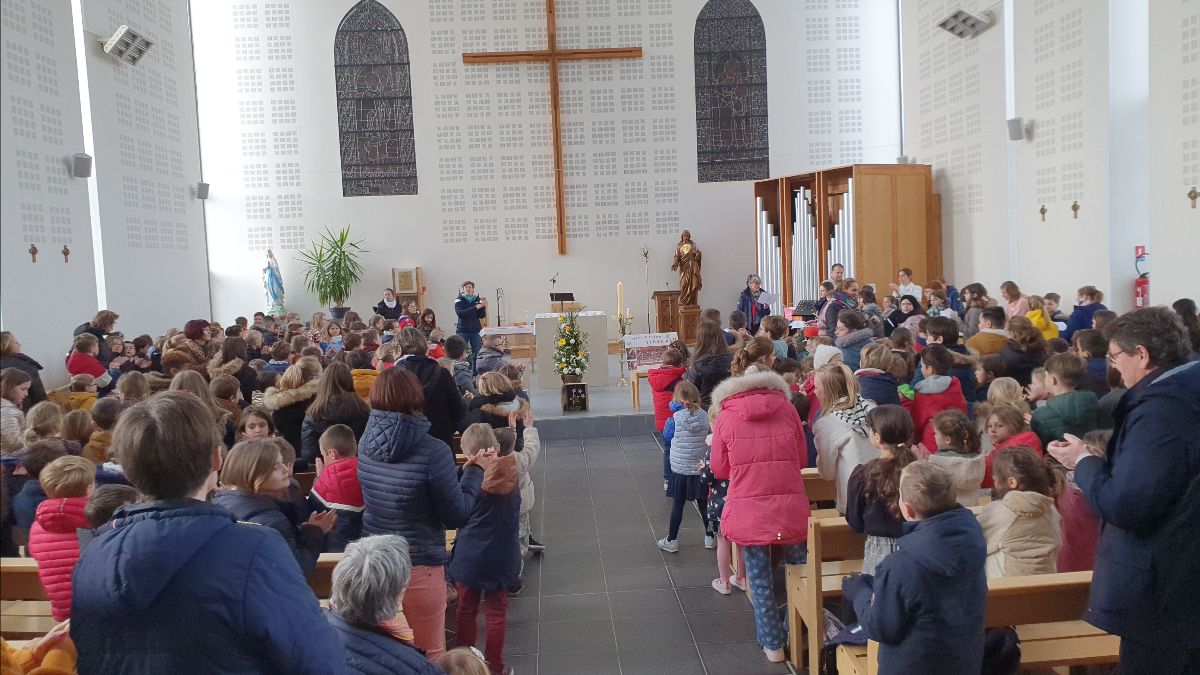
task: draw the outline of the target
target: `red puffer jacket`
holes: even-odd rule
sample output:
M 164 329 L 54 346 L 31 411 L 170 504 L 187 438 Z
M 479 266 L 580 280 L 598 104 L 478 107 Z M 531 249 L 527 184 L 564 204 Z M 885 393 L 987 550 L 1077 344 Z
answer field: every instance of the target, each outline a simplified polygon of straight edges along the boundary
M 654 408 L 656 429 L 661 433 L 664 428 L 666 421 L 672 414 L 668 407 L 673 397 L 675 387 L 687 369 L 681 366 L 663 366 L 648 371 L 647 378 L 652 392 Z
M 999 443 L 985 456 L 985 475 L 980 488 L 989 489 L 994 486 L 992 471 L 992 467 L 995 457 L 1002 448 L 1013 446 L 1024 446 L 1032 448 L 1039 455 L 1045 455 L 1040 439 L 1032 430 L 1026 430 L 1018 433 Z
M 35 522 L 30 529 L 29 548 L 30 555 L 37 561 L 39 577 L 51 603 L 52 616 L 57 622 L 70 618 L 72 595 L 72 575 L 80 553 L 76 529 L 91 527 L 83 513 L 88 497 L 68 498 L 46 499 L 37 508 Z
M 922 442 L 931 453 L 936 451 L 937 445 L 934 435 L 932 420 L 938 413 L 950 409 L 959 409 L 966 415 L 968 408 L 962 390 L 961 384 L 957 378 L 948 376 L 934 376 L 923 380 L 915 386 L 915 399 L 901 398 L 901 404 L 911 415 L 914 428 L 914 437 Z
M 806 541 L 810 509 L 801 472 L 807 461 L 807 445 L 799 416 L 789 399 L 789 387 L 780 375 L 767 371 L 727 379 L 714 390 L 712 401 L 721 408 L 713 428 L 710 469 L 717 480 L 730 480 L 721 522 L 721 530 L 726 538 L 741 545 L 795 544 Z

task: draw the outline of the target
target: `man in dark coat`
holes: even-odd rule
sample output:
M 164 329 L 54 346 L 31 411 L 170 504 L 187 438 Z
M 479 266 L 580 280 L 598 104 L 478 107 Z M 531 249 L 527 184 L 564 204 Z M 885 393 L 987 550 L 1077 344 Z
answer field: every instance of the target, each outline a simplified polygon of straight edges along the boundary
M 1050 444 L 1047 451 L 1075 473 L 1075 479 L 1102 524 L 1086 621 L 1121 638 L 1121 673 L 1179 674 L 1200 672 L 1200 632 L 1197 628 L 1196 610 L 1200 603 L 1200 461 L 1200 363 L 1188 362 L 1189 346 L 1186 330 L 1177 316 L 1166 307 L 1153 307 L 1125 314 L 1106 327 L 1109 360 L 1128 389 L 1114 411 L 1115 430 L 1104 457 L 1093 455 L 1075 435 Z
M 451 373 L 426 354 L 428 346 L 427 338 L 415 327 L 407 327 L 396 338 L 403 355 L 394 365 L 413 373 L 421 383 L 425 398 L 424 414 L 431 424 L 429 434 L 450 446 L 454 434 L 464 428 L 467 409 Z

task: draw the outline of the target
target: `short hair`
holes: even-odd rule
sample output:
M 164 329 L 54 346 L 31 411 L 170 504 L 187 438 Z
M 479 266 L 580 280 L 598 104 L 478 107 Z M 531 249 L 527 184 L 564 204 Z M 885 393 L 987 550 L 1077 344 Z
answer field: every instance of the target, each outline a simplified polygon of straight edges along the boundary
M 393 367 L 383 371 L 377 376 L 370 389 L 369 400 L 371 407 L 376 410 L 398 412 L 413 415 L 422 414 L 425 404 L 424 394 L 420 382 L 414 374 L 403 368 Z
M 924 349 L 921 353 L 921 363 L 928 366 L 938 375 L 947 375 L 953 364 L 953 358 L 950 351 L 945 347 L 939 344 L 931 344 Z
M 64 440 L 86 443 L 91 433 L 92 415 L 87 409 L 77 408 L 66 413 L 63 417 L 61 434 Z
M 48 498 L 69 498 L 85 496 L 95 481 L 96 466 L 92 461 L 79 456 L 67 455 L 56 459 L 43 468 L 39 475 L 39 481 Z
M 952 476 L 948 470 L 932 462 L 917 461 L 906 466 L 901 473 L 900 484 L 901 498 L 922 518 L 932 517 L 948 511 L 957 506 L 957 489 Z
M 1073 332 L 1072 336 L 1072 341 L 1080 351 L 1086 353 L 1088 357 L 1097 358 L 1105 357 L 1108 345 L 1108 342 L 1100 331 L 1089 329 L 1084 329 Z
M 272 437 L 239 441 L 226 454 L 221 471 L 221 483 L 223 487 L 234 488 L 249 494 L 260 494 L 263 490 L 263 486 L 271 476 L 279 460 L 287 461 L 281 455 L 281 448 Z
M 739 330 L 747 327 L 747 318 L 745 313 L 740 310 L 733 310 L 729 316 L 729 327 L 734 330 Z
M 399 599 L 411 581 L 412 567 L 408 543 L 403 536 L 384 534 L 364 537 L 347 545 L 332 573 L 331 602 L 344 620 L 357 627 L 374 630 L 382 623 L 395 617 L 400 609 Z
M 110 310 L 99 310 L 90 322 L 91 326 L 107 331 L 111 331 L 119 318 L 118 314 Z
M 834 263 L 831 267 L 831 272 L 833 269 L 837 269 L 839 268 L 843 270 L 845 269 L 844 265 L 841 263 Z
M 682 352 L 674 348 L 669 348 L 664 352 L 662 360 L 663 364 L 669 366 L 674 366 L 678 367 L 684 365 L 685 358 Z
M 411 325 L 401 330 L 395 339 L 405 355 L 425 355 L 428 350 L 428 338 L 419 330 Z
M 362 333 L 356 332 L 352 332 L 345 335 L 343 339 L 343 350 L 346 352 L 350 352 L 359 349 L 363 342 L 363 337 Z
M 877 299 L 875 292 L 870 286 L 862 286 L 859 293 L 864 304 L 876 303 Z
M 856 310 L 844 309 L 837 313 L 837 322 L 844 324 L 848 330 L 855 331 L 864 329 L 868 326 L 864 315 Z
M 508 362 L 503 364 L 494 371 L 508 378 L 513 384 L 514 390 L 520 388 L 522 377 L 522 373 L 519 367 L 515 363 Z
M 138 401 L 149 395 L 150 391 L 149 383 L 145 375 L 137 371 L 130 371 L 121 375 L 117 380 L 116 389 L 123 402 L 132 403 Z M 98 403 L 107 399 L 101 399 Z M 95 417 L 95 413 L 93 409 L 93 417 Z
M 892 352 L 886 344 L 881 342 L 872 342 L 865 345 L 861 351 L 860 360 L 860 369 L 866 369 L 870 368 L 885 371 L 890 369 L 892 357 Z
M 121 416 L 113 432 L 112 449 L 131 484 L 150 499 L 171 499 L 187 497 L 203 485 L 212 471 L 213 450 L 220 444 L 211 406 L 184 392 L 169 391 L 158 394 L 126 410 Z
M 287 342 L 280 340 L 273 345 L 270 352 L 271 359 L 277 361 L 285 361 L 291 353 L 291 347 Z
M 1178 313 L 1164 306 L 1157 306 L 1127 313 L 1107 325 L 1103 333 L 1110 342 L 1116 344 L 1123 352 L 1132 353 L 1139 345 L 1145 349 L 1152 364 L 1156 366 L 1173 366 L 1187 361 L 1191 347 L 1188 333 Z
M 903 273 L 911 278 L 913 274 L 913 272 L 911 268 L 904 267 L 906 268 L 902 268 L 898 271 Z
M 280 375 L 277 371 L 265 370 L 257 372 L 255 386 L 256 390 L 265 392 L 267 388 L 276 386 Z
M 1096 311 L 1093 315 L 1093 324 L 1097 330 L 1102 330 L 1107 324 L 1116 319 L 1119 315 L 1114 311 L 1105 309 Z
M 310 345 L 300 350 L 299 354 L 303 357 L 309 357 L 320 358 L 323 354 L 320 347 L 314 345 Z
M 290 345 L 291 353 L 295 353 L 298 354 L 310 345 L 310 341 L 308 335 L 295 335 L 290 340 Z
M 77 352 L 87 352 L 94 348 L 98 347 L 99 341 L 95 335 L 90 333 L 82 333 L 74 337 L 73 346 L 73 350 Z
M 140 496 L 136 489 L 130 486 L 121 484 L 106 484 L 96 486 L 93 490 L 84 509 L 84 514 L 92 528 L 99 528 L 111 520 L 116 510 L 122 507 L 139 501 Z
M 55 460 L 67 455 L 66 446 L 61 439 L 52 438 L 34 442 L 27 447 L 21 459 L 21 463 L 30 477 L 34 479 L 39 479 L 40 475 L 46 466 Z M 91 469 L 95 469 L 94 463 Z
M 235 323 L 225 328 L 224 332 L 225 338 L 231 338 L 236 337 L 240 338 L 245 327 L 244 325 L 239 324 Z
M 90 387 L 95 386 L 95 377 L 86 373 L 80 373 L 72 376 L 69 382 L 69 388 L 71 392 L 82 392 L 87 391 Z
M 1051 301 L 1057 304 L 1061 304 L 1061 298 L 1060 294 L 1053 292 L 1049 292 L 1042 295 L 1043 299 Z
M 11 396 L 15 389 L 24 384 L 32 382 L 30 375 L 21 369 L 11 367 L 0 370 L 0 397 L 7 399 Z
M 1001 329 L 1005 327 L 1006 321 L 1006 316 L 1004 308 L 998 306 L 994 307 L 987 307 L 982 310 L 980 316 L 984 319 L 988 320 L 993 328 Z
M 502 395 L 515 393 L 515 388 L 512 383 L 511 379 L 495 371 L 480 375 L 478 385 L 479 393 L 484 396 Z
M 345 458 L 354 456 L 357 452 L 357 442 L 353 430 L 345 424 L 333 424 L 322 433 L 319 439 L 319 448 L 323 451 L 327 449 L 333 450 L 338 457 Z
M 701 320 L 711 320 L 720 323 L 721 319 L 721 315 L 720 310 L 713 308 L 704 308 L 701 313 Z
M 373 328 L 367 328 L 362 331 L 362 338 L 364 343 L 368 343 L 377 344 L 379 339 L 379 331 Z
M 98 400 L 91 409 L 91 416 L 92 420 L 99 429 L 111 432 L 124 409 L 124 405 L 115 399 L 106 397 Z
M 371 368 L 371 354 L 361 349 L 354 349 L 346 353 L 346 363 L 352 369 L 366 370 Z
M 221 374 L 212 378 L 209 387 L 211 394 L 218 399 L 230 399 L 235 397 L 240 390 L 241 385 L 238 379 L 229 374 Z
M 169 374 L 171 370 L 184 370 L 195 364 L 187 352 L 177 349 L 171 349 L 164 352 L 160 361 L 164 374 Z
M 783 316 L 772 314 L 763 318 L 759 326 L 763 329 L 767 331 L 772 340 L 776 340 L 784 338 L 787 334 L 788 330 L 788 322 Z
M 499 449 L 498 456 L 506 456 L 512 454 L 516 447 L 517 436 L 516 431 L 509 427 L 495 428 L 493 432 L 496 437 Z
M 210 323 L 204 319 L 193 319 L 185 322 L 183 333 L 186 339 L 197 340 L 207 336 L 209 331 Z
M 462 432 L 460 446 L 465 454 L 472 456 L 483 450 L 498 447 L 498 440 L 493 429 L 490 424 L 480 422 L 471 425 Z
M 958 343 L 960 336 L 957 322 L 949 318 L 940 316 L 936 316 L 928 319 L 925 330 L 926 334 L 932 337 L 936 337 L 941 338 L 943 344 L 952 345 Z
M 441 670 L 454 675 L 487 675 L 491 672 L 485 660 L 478 655 L 477 650 L 473 650 L 467 647 L 459 647 L 445 652 L 436 660 L 436 664 Z
M 257 349 L 261 349 L 263 342 L 263 335 L 261 331 L 254 329 L 248 331 L 243 339 L 244 339 L 248 348 L 252 347 Z

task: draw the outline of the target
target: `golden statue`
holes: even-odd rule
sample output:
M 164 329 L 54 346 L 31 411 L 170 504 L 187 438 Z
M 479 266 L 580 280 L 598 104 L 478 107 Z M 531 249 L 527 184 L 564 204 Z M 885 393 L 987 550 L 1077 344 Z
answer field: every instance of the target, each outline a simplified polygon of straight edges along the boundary
M 689 230 L 683 230 L 678 244 L 671 269 L 680 273 L 680 295 L 679 302 L 680 306 L 693 306 L 698 304 L 698 295 L 702 287 L 701 272 L 701 263 L 702 253 L 692 240 Z

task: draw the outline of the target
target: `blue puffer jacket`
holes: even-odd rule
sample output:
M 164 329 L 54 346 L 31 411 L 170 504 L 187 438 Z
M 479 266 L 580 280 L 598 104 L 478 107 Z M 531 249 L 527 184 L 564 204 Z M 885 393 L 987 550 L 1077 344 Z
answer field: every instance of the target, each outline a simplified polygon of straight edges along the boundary
M 977 675 L 982 667 L 984 640 L 984 614 L 987 592 L 985 572 L 986 546 L 982 530 L 974 514 L 960 505 L 928 519 L 903 524 L 905 535 L 899 539 L 900 549 L 881 562 L 874 576 L 850 577 L 843 582 L 843 592 L 853 603 L 860 622 L 870 638 L 879 642 L 879 667 L 881 673 L 937 673 L 947 675 Z
M 700 465 L 704 461 L 708 448 L 704 440 L 710 430 L 707 414 L 701 408 L 691 411 L 684 407 L 673 414 L 674 430 L 670 445 L 670 458 L 671 470 L 676 474 L 687 476 L 701 475 Z
M 139 504 L 121 508 L 111 527 L 106 527 L 82 552 L 73 577 L 71 636 L 79 652 L 78 673 L 342 673 L 346 654 L 282 538 L 272 528 L 237 523 L 229 511 L 201 501 L 182 499 Z
M 863 369 L 855 372 L 861 392 L 862 398 L 874 401 L 876 405 L 885 405 L 889 404 L 900 405 L 900 399 L 898 391 L 899 382 L 892 374 L 876 369 Z
M 214 504 L 227 510 L 239 520 L 269 527 L 277 531 L 285 541 L 304 574 L 308 574 L 315 569 L 317 559 L 322 551 L 325 536 L 318 527 L 301 522 L 295 522 L 292 518 L 301 516 L 293 508 L 285 511 L 286 505 L 267 496 L 246 494 L 238 490 L 224 490 L 216 493 L 212 500 Z M 308 514 L 303 514 L 306 520 Z
M 1103 303 L 1095 303 L 1088 305 L 1076 305 L 1067 321 L 1067 328 L 1060 332 L 1060 336 L 1070 344 L 1073 333 L 1078 330 L 1088 329 L 1092 329 L 1094 313 L 1108 308 Z
M 1085 457 L 1078 462 L 1074 478 L 1103 526 L 1096 552 L 1094 573 L 1086 621 L 1115 635 L 1145 644 L 1171 644 L 1175 649 L 1200 650 L 1200 631 L 1196 631 L 1195 608 L 1200 605 L 1200 584 L 1196 584 L 1200 544 L 1200 434 L 1200 363 L 1190 362 L 1171 369 L 1154 371 L 1125 393 L 1113 413 L 1116 428 L 1107 448 L 1107 458 Z M 1137 664 L 1143 672 L 1158 672 L 1153 664 Z
M 486 308 L 475 308 L 475 304 L 479 302 L 479 296 L 466 296 L 460 293 L 455 299 L 454 308 L 457 318 L 456 333 L 479 333 L 482 327 L 481 319 L 486 316 Z
M 329 623 L 336 631 L 346 650 L 346 672 L 368 675 L 441 675 L 443 671 L 427 659 L 417 647 L 407 644 L 381 632 L 352 625 L 334 611 L 328 611 L 326 615 Z
M 466 468 L 460 481 L 449 446 L 427 434 L 431 424 L 423 417 L 388 411 L 372 410 L 360 442 L 358 474 L 364 500 L 363 534 L 400 534 L 408 540 L 413 565 L 443 565 L 446 561 L 445 528 L 459 528 L 466 524 L 479 497 L 483 471 L 475 466 Z

